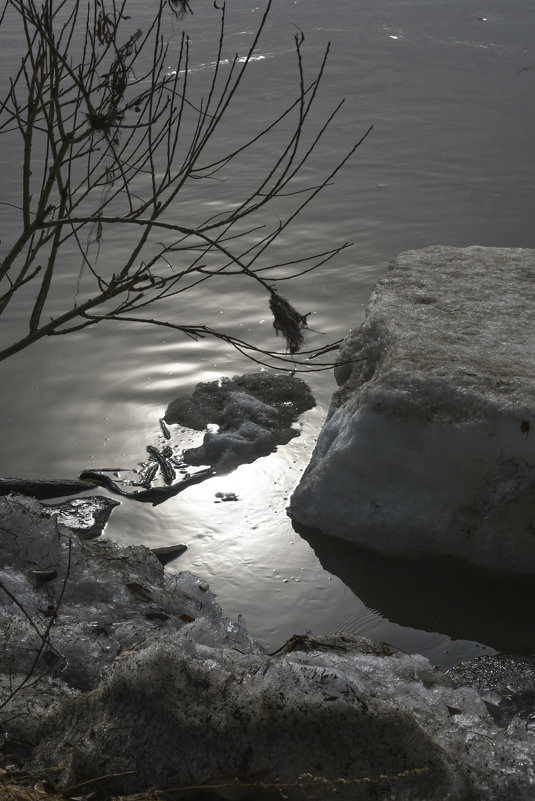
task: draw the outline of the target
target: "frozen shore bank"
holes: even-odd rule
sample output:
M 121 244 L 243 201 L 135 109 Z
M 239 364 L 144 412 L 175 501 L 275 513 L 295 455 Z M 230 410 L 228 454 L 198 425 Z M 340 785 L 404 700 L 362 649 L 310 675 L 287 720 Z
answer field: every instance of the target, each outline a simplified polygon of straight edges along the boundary
M 247 633 L 244 622 L 226 621 L 205 581 L 185 572 L 170 580 L 154 555 L 144 547 L 120 548 L 104 539 L 82 542 L 36 501 L 12 496 L 0 500 L 2 654 L 0 660 L 4 749 L 39 775 L 48 775 L 56 787 L 70 787 L 102 775 L 110 777 L 91 787 L 99 792 L 135 792 L 151 786 L 219 785 L 210 798 L 267 797 L 278 786 L 292 799 L 326 798 L 336 790 L 336 798 L 365 800 L 382 796 L 400 799 L 532 799 L 535 791 L 535 739 L 528 710 L 500 706 L 504 690 L 487 687 L 479 670 L 475 679 L 457 681 L 433 669 L 427 660 L 417 655 L 397 654 L 356 636 L 297 637 L 274 655 L 265 654 Z M 533 684 L 533 671 L 523 671 L 521 692 Z

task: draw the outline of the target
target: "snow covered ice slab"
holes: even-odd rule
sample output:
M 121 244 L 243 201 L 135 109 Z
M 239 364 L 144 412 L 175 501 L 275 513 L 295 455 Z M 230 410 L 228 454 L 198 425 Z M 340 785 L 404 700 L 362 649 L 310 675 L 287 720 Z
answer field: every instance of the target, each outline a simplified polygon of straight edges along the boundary
M 289 799 L 293 801 L 364 801 L 534 801 L 534 732 L 519 726 L 510 731 L 495 725 L 477 691 L 461 683 L 457 688 L 422 656 L 390 653 L 353 634 L 314 638 L 304 637 L 275 655 L 252 653 L 230 645 L 216 647 L 188 639 L 155 642 L 115 662 L 95 690 L 75 697 L 66 696 L 43 721 L 28 769 L 32 775 L 51 776 L 59 789 L 101 777 L 95 786 L 100 796 L 141 792 L 148 787 L 197 787 L 196 799 Z
M 309 465 L 291 500 L 290 513 L 295 521 L 377 550 L 400 555 L 451 554 L 483 566 L 535 573 L 535 250 L 519 249 L 437 246 L 401 254 L 392 264 L 388 275 L 375 286 L 362 328 L 350 333 L 340 349 L 340 365 L 336 370 L 340 388 L 334 393 L 329 412 Z

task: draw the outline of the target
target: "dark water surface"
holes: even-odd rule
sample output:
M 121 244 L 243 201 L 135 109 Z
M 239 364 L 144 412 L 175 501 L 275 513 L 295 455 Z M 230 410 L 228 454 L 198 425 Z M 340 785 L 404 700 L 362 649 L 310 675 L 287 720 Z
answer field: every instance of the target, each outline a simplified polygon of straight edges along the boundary
M 303 312 L 311 311 L 311 348 L 340 337 L 361 322 L 371 289 L 398 252 L 433 244 L 535 247 L 534 196 L 535 71 L 525 69 L 535 64 L 535 5 L 524 1 L 367 0 L 349 3 L 345 0 L 276 0 L 258 54 L 224 133 L 228 143 L 250 133 L 279 110 L 296 85 L 293 37 L 298 29 L 305 31 L 306 68 L 316 66 L 328 41 L 333 45 L 317 110 L 326 115 L 339 97 L 347 98 L 338 120 L 304 178 L 313 184 L 373 122 L 373 132 L 336 180 L 281 238 L 278 253 L 289 259 L 350 240 L 355 245 L 323 270 L 286 286 L 285 292 Z M 170 569 L 191 569 L 207 579 L 229 617 L 243 612 L 250 631 L 272 649 L 295 633 L 349 630 L 429 655 L 436 662 L 446 666 L 486 648 L 523 648 L 526 596 L 501 600 L 499 616 L 489 603 L 494 594 L 472 575 L 462 580 L 478 589 L 474 596 L 457 594 L 455 582 L 434 581 L 435 567 L 377 563 L 367 568 L 366 556 L 313 535 L 309 543 L 293 531 L 285 512 L 288 496 L 307 462 L 335 384 L 330 372 L 308 377 L 319 406 L 304 416 L 302 435 L 278 453 L 191 489 L 155 509 L 126 501 L 114 513 L 107 534 L 121 543 L 159 545 L 185 541 L 190 548 Z M 217 343 L 196 343 L 153 329 L 108 324 L 96 329 L 40 343 L 0 365 L 2 445 L 0 475 L 75 478 L 84 467 L 132 467 L 145 458 L 147 444 L 160 444 L 159 422 L 168 402 L 199 382 L 254 369 L 247 359 Z M 223 283 L 207 295 L 200 289 L 187 294 L 187 307 L 167 310 L 178 319 L 228 326 L 237 334 L 271 348 L 275 345 L 265 298 L 246 288 L 239 294 Z M 192 1 L 195 14 L 185 22 L 192 39 L 192 79 L 202 82 L 212 69 L 219 18 L 212 4 Z M 246 0 L 228 2 L 227 57 L 245 51 L 262 9 Z M 228 185 L 197 184 L 188 199 L 211 214 L 224 207 Z M 260 170 L 273 154 L 274 141 L 232 174 L 233 191 L 245 190 L 251 170 Z M 0 152 L 4 203 L 18 191 L 8 141 Z M 0 52 L 2 81 L 17 62 L 19 46 L 4 27 Z M 72 278 L 81 265 L 67 256 L 57 304 L 72 298 Z M 24 304 L 0 323 L 2 342 L 24 324 Z M 7 235 L 17 220 L 14 208 L 0 205 L 1 231 Z M 121 260 L 122 235 L 108 245 L 108 258 Z M 236 492 L 238 502 L 217 503 L 216 492 Z M 136 15 L 146 13 L 144 4 L 131 2 Z M 465 617 L 476 618 L 470 625 L 460 625 Z

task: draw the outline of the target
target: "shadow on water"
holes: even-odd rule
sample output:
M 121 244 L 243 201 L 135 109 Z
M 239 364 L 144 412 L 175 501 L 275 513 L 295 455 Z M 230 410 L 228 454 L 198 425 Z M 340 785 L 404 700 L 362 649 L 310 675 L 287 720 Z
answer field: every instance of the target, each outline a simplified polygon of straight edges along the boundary
M 502 652 L 524 654 L 535 653 L 535 626 L 533 620 L 533 600 L 535 596 L 535 576 L 514 574 L 475 567 L 453 558 L 400 559 L 373 553 L 344 540 L 328 536 L 318 530 L 294 525 L 296 532 L 309 543 L 325 570 L 340 578 L 367 606 L 376 609 L 393 622 L 406 626 L 447 634 L 450 638 L 477 641 Z

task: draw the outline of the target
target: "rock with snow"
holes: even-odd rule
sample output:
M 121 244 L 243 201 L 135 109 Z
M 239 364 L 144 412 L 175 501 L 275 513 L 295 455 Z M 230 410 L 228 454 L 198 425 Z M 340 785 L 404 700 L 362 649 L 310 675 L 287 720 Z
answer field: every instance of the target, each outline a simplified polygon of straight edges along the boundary
M 217 381 L 199 383 L 192 394 L 177 399 L 168 405 L 165 416 L 166 423 L 176 423 L 197 430 L 216 428 L 205 432 L 202 446 L 184 451 L 183 457 L 186 462 L 193 465 L 209 464 L 219 472 L 227 472 L 242 464 L 251 462 L 272 452 L 276 447 L 299 435 L 299 431 L 294 424 L 301 413 L 315 405 L 315 401 L 306 383 L 298 377 L 262 371 Z
M 298 523 L 385 553 L 404 555 L 454 555 L 481 566 L 535 573 L 535 273 L 535 250 L 474 247 L 461 249 L 439 246 L 401 254 L 374 289 L 364 323 L 345 340 L 340 351 L 338 377 L 342 384 L 333 396 L 331 406 L 311 460 L 291 500 L 290 515 Z

